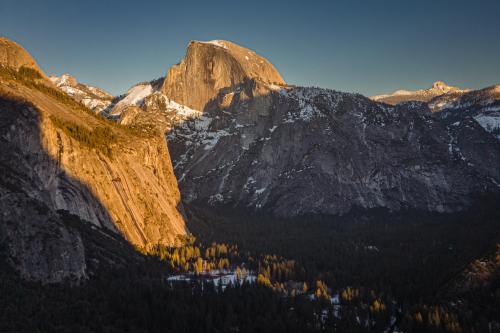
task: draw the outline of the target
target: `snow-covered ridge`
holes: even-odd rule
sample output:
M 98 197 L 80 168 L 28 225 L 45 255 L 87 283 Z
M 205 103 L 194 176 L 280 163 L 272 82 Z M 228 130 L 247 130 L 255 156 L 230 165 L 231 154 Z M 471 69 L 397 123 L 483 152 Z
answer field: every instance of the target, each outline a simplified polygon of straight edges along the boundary
M 113 96 L 101 89 L 96 87 L 87 85 L 80 83 L 72 76 L 66 73 L 58 77 L 53 75 L 48 79 L 60 89 L 74 99 L 97 113 L 99 113 L 107 108 L 111 103 Z
M 422 89 L 414 91 L 408 90 L 397 90 L 392 93 L 373 96 L 369 97 L 375 101 L 383 101 L 397 98 L 416 99 L 416 100 L 427 99 L 437 96 L 454 93 L 463 93 L 469 91 L 468 89 L 462 89 L 457 87 L 451 86 L 442 81 L 436 81 L 430 88 L 426 89 Z
M 195 42 L 203 44 L 209 44 L 213 45 L 226 49 L 228 49 L 227 45 L 223 42 L 225 41 L 217 40 L 213 40 L 209 41 L 195 41 Z
M 188 152 L 201 147 L 207 152 L 213 149 L 223 137 L 235 136 L 241 138 L 241 150 L 248 150 L 250 145 L 258 141 L 267 141 L 281 125 L 289 125 L 296 122 L 303 122 L 308 123 L 318 118 L 326 118 L 325 111 L 318 108 L 318 103 L 328 107 L 328 110 L 335 111 L 346 96 L 348 96 L 358 103 L 360 96 L 355 94 L 341 93 L 333 90 L 310 87 L 281 87 L 275 85 L 271 90 L 278 93 L 279 97 L 296 106 L 283 115 L 262 134 L 247 136 L 244 129 L 250 125 L 239 123 L 237 113 L 227 127 L 221 128 L 211 126 L 216 121 L 230 113 L 223 110 L 219 112 L 204 113 L 192 110 L 167 99 L 167 108 L 175 109 L 178 114 L 186 113 L 185 109 L 190 110 L 173 129 L 168 135 L 169 140 L 182 140 Z M 176 162 L 175 168 L 182 165 L 186 161 L 187 155 Z
M 428 103 L 431 110 L 445 118 L 450 117 L 456 117 L 462 115 L 472 116 L 484 129 L 492 134 L 500 141 L 500 86 L 497 85 L 461 94 L 453 94 L 440 96 L 435 98 Z
M 248 139 L 245 134 L 240 133 L 245 126 L 235 121 L 228 128 L 211 129 L 211 125 L 214 120 L 220 117 L 216 114 L 207 114 L 197 111 L 192 110 L 173 101 L 167 103 L 180 114 L 186 113 L 185 109 L 190 110 L 187 115 L 183 120 L 188 120 L 180 124 L 168 135 L 169 139 L 182 139 L 186 147 L 195 148 L 202 146 L 205 151 L 209 151 L 215 147 L 221 138 L 235 135 L 240 136 L 246 142 Z M 325 116 L 321 110 L 316 106 L 315 99 L 320 96 L 334 109 L 342 101 L 343 95 L 334 91 L 318 88 L 285 88 L 279 87 L 278 92 L 281 98 L 285 98 L 296 102 L 298 107 L 295 112 L 288 112 L 282 119 L 281 124 L 292 123 L 296 121 L 309 122 L 316 118 Z M 278 128 L 280 124 L 276 124 L 267 129 L 270 135 Z M 243 144 L 242 149 L 248 149 L 248 145 Z M 185 159 L 181 159 L 178 163 L 182 164 Z M 222 114 L 228 113 L 221 110 Z M 270 137 L 265 137 L 264 141 Z
M 66 73 L 58 77 L 54 75 L 53 75 L 48 79 L 57 86 L 59 87 L 64 86 L 72 86 L 76 85 L 76 81 L 73 77 Z
M 202 111 L 194 110 L 186 106 L 180 104 L 172 100 L 167 98 L 166 96 L 162 94 L 162 95 L 165 99 L 167 104 L 167 108 L 170 109 L 176 110 L 178 115 L 188 118 L 192 118 L 199 117 L 202 115 Z
M 378 100 L 389 97 L 394 96 L 404 96 L 411 95 L 415 93 L 415 91 L 403 90 L 397 90 L 390 94 L 386 94 L 370 97 L 374 100 Z
M 127 107 L 132 106 L 137 106 L 141 105 L 145 98 L 153 93 L 153 88 L 151 84 L 147 83 L 148 84 L 139 84 L 129 89 L 125 95 L 125 97 L 115 104 L 109 113 L 112 116 L 119 116 Z
M 201 117 L 202 112 L 180 104 L 169 98 L 158 89 L 160 89 L 156 81 L 159 80 L 154 80 L 152 81 L 139 83 L 133 86 L 124 94 L 119 97 L 117 102 L 107 110 L 107 113 L 114 118 L 119 118 L 127 108 L 133 106 L 140 107 L 144 107 L 145 110 L 153 110 L 170 113 L 174 112 L 176 116 L 172 121 L 176 122 L 187 119 Z
M 317 117 L 324 117 L 323 113 L 317 107 L 314 101 L 316 97 L 320 95 L 327 99 L 329 103 L 334 109 L 343 98 L 340 94 L 333 93 L 317 88 L 293 88 L 295 89 L 284 90 L 280 90 L 280 94 L 285 97 L 294 100 L 298 102 L 299 109 L 299 113 L 289 113 L 286 122 L 292 122 L 296 120 L 302 120 L 308 122 Z

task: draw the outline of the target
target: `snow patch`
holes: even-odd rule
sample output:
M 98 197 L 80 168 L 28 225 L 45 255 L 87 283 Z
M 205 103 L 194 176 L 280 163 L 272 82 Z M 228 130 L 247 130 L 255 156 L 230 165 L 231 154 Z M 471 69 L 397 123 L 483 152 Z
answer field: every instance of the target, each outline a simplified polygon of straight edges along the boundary
M 206 41 L 204 42 L 200 41 L 199 43 L 208 44 L 214 45 L 225 49 L 228 49 L 227 45 L 222 41 L 220 40 L 212 40 L 210 41 Z
M 225 136 L 229 136 L 232 134 L 224 130 L 218 130 L 220 131 L 210 132 L 206 133 L 205 139 L 201 141 L 203 145 L 204 143 L 204 150 L 209 150 L 213 148 L 218 143 L 219 139 Z
M 262 188 L 255 190 L 255 194 L 259 195 L 263 193 L 266 189 L 266 187 Z
M 209 197 L 208 203 L 211 205 L 213 205 L 217 203 L 223 202 L 224 198 L 222 194 L 218 193 Z
M 473 118 L 487 131 L 494 134 L 497 133 L 496 138 L 500 140 L 500 116 L 479 115 Z
M 126 96 L 121 100 L 117 103 L 110 113 L 112 115 L 120 115 L 126 107 L 131 106 L 139 106 L 144 100 L 147 97 L 153 93 L 153 87 L 149 84 L 140 84 L 135 86 L 128 90 Z
M 171 283 L 182 282 L 200 281 L 207 282 L 212 282 L 216 288 L 220 286 L 224 290 L 229 284 L 234 285 L 238 284 L 247 283 L 252 284 L 256 282 L 257 278 L 253 272 L 241 272 L 238 277 L 235 270 L 213 270 L 209 272 L 203 272 L 197 275 L 193 273 L 189 273 L 169 276 L 166 280 Z

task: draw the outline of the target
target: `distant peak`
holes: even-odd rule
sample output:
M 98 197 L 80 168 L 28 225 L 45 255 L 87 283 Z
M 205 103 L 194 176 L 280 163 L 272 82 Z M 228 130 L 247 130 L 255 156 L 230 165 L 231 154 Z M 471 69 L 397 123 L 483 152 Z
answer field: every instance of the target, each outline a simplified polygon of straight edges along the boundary
M 439 92 L 445 93 L 461 91 L 463 90 L 457 87 L 451 86 L 447 84 L 443 81 L 437 81 L 435 82 L 434 82 L 431 89 L 436 91 Z
M 78 82 L 75 77 L 74 77 L 67 73 L 65 73 L 58 77 L 53 74 L 49 78 L 52 83 L 59 87 L 64 86 L 69 86 L 74 87 L 76 86 Z
M 449 88 L 451 86 L 447 85 L 444 81 L 437 81 L 433 83 L 432 88 L 439 89 L 445 88 Z
M 422 89 L 413 91 L 405 90 L 398 90 L 392 93 L 383 95 L 373 96 L 370 98 L 376 101 L 382 101 L 391 104 L 396 104 L 403 101 L 415 100 L 418 101 L 427 101 L 433 98 L 444 94 L 455 93 L 459 93 L 468 91 L 468 89 L 463 89 L 449 85 L 443 81 L 439 80 L 434 82 L 430 88 L 426 89 Z

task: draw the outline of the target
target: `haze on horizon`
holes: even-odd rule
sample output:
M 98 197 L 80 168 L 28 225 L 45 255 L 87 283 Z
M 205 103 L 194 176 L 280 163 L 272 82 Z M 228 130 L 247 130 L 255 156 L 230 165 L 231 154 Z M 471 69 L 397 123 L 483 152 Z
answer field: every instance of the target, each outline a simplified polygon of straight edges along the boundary
M 364 94 L 369 96 L 401 89 L 418 89 L 427 87 L 438 79 L 453 85 L 475 89 L 500 82 L 500 22 L 497 17 L 500 7 L 500 2 L 487 0 L 475 1 L 421 1 L 417 2 L 385 1 L 315 1 L 313 5 L 298 1 L 274 2 L 256 1 L 235 5 L 235 2 L 221 1 L 212 4 L 200 1 L 187 4 L 152 1 L 140 5 L 133 1 L 109 1 L 104 3 L 94 0 L 83 2 L 16 0 L 1 0 L 0 5 L 0 34 L 12 39 L 27 48 L 47 74 L 71 73 L 80 81 L 100 87 L 116 95 L 123 93 L 133 84 L 165 75 L 168 68 L 182 59 L 189 40 L 226 39 L 254 50 L 271 61 L 289 84 L 310 85 Z

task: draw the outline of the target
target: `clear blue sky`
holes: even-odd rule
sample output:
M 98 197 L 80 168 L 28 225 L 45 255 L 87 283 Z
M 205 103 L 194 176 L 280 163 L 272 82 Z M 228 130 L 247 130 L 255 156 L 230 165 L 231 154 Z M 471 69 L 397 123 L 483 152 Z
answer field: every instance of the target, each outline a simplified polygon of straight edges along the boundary
M 279 70 L 287 82 L 300 85 L 312 85 L 371 95 L 402 88 L 413 89 L 429 86 L 433 81 L 440 80 L 463 87 L 478 88 L 500 82 L 500 0 L 454 1 L 443 0 L 397 1 L 374 0 L 326 1 L 317 0 L 303 1 L 216 1 L 113 1 L 0 0 L 0 34 L 15 40 L 28 49 L 48 74 L 72 73 L 82 82 L 97 85 L 115 94 L 123 93 L 134 83 L 163 76 L 169 67 L 181 59 L 190 40 L 226 39 L 250 48 L 269 59 Z

